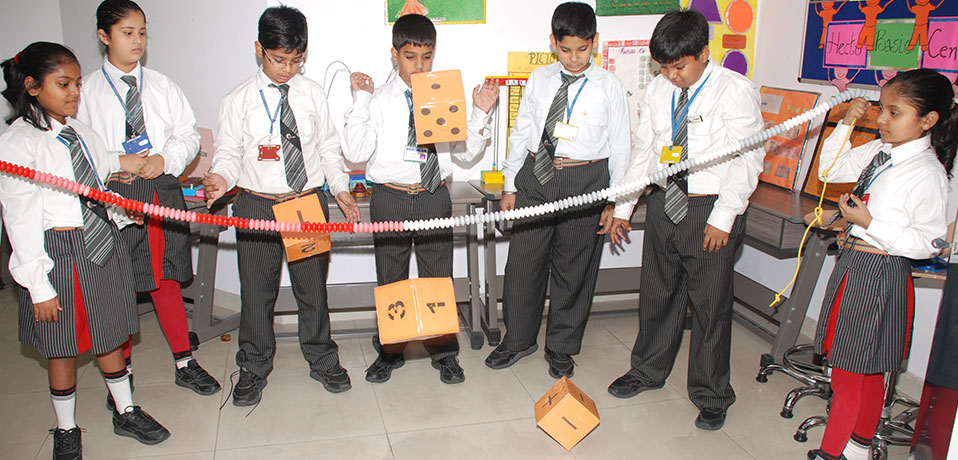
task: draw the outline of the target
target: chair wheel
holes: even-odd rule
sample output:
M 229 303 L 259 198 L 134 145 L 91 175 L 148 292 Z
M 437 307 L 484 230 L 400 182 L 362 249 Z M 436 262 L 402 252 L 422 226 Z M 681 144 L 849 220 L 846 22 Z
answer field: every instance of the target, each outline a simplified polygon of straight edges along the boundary
M 793 437 L 795 441 L 800 442 L 802 443 L 807 442 L 808 436 L 807 438 L 807 433 L 799 431 L 797 431 L 794 435 Z
M 756 377 L 756 381 L 760 383 L 767 383 L 768 379 L 767 375 L 763 373 L 759 373 Z
M 793 418 L 793 411 L 786 408 L 783 408 L 781 412 L 780 411 L 780 416 L 784 418 L 789 419 Z
M 188 334 L 190 346 L 191 351 L 195 351 L 198 350 L 200 342 L 196 333 L 191 331 Z

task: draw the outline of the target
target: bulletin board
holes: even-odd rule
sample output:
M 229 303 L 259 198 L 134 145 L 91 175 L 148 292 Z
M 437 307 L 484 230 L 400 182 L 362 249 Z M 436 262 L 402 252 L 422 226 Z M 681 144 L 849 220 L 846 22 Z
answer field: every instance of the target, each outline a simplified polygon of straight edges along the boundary
M 634 135 L 639 121 L 639 103 L 648 86 L 652 80 L 660 71 L 660 66 L 651 57 L 647 40 L 629 40 L 625 41 L 613 41 L 603 42 L 602 63 L 603 67 L 616 75 L 621 80 L 626 91 L 630 116 L 632 134 Z
M 930 68 L 943 73 L 954 82 L 958 72 L 958 0 L 857 0 L 835 1 L 809 0 L 807 6 L 800 75 L 800 82 L 833 84 L 842 92 L 850 85 L 869 87 L 881 86 L 899 71 L 917 68 Z
M 399 16 L 412 13 L 419 14 L 427 17 L 437 24 L 461 24 L 486 23 L 485 16 L 486 9 L 485 0 L 458 0 L 454 1 L 434 0 L 385 0 L 385 21 L 387 25 L 392 25 Z
M 709 23 L 710 31 L 709 41 L 710 57 L 718 64 L 752 78 L 754 65 L 757 10 L 757 0 L 682 0 L 683 6 L 701 12 Z
M 596 15 L 601 16 L 630 15 L 643 15 L 662 14 L 679 9 L 679 0 L 596 0 Z
M 770 138 L 763 144 L 766 152 L 763 171 L 759 177 L 761 181 L 793 190 L 801 168 L 811 122 L 810 121 L 793 128 L 779 135 Z M 782 89 L 762 86 L 760 91 L 761 95 L 761 109 L 766 128 L 777 125 L 812 108 L 817 104 L 820 94 L 812 92 Z
M 822 196 L 823 184 L 818 177 L 820 153 L 824 142 L 842 121 L 850 104 L 846 102 L 836 106 L 827 113 L 825 122 L 816 147 L 803 189 L 803 193 L 818 198 Z M 865 116 L 858 119 L 849 139 L 853 148 L 857 147 L 877 139 L 879 135 L 877 120 L 880 110 L 877 102 L 873 101 Z M 824 199 L 836 204 L 841 194 L 850 193 L 854 187 L 854 183 L 837 183 L 829 182 Z

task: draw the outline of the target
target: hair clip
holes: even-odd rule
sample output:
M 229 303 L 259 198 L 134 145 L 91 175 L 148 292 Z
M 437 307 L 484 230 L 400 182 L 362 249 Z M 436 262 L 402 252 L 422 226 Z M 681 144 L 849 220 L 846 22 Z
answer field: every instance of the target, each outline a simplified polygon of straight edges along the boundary
M 22 53 L 22 51 L 20 52 L 18 52 L 13 59 L 14 63 L 18 65 L 19 65 L 19 59 Z

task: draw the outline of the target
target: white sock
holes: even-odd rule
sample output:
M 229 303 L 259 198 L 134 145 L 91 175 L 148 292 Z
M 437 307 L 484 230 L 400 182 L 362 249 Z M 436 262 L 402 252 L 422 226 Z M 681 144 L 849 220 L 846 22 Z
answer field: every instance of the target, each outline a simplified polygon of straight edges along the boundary
M 133 399 L 129 379 L 129 374 L 125 369 L 116 375 L 104 376 L 108 388 L 115 402 L 117 412 L 122 414 L 133 409 Z
M 865 446 L 850 438 L 843 452 L 843 454 L 847 460 L 870 460 L 870 446 Z
M 57 419 L 59 429 L 69 430 L 76 427 L 75 418 L 76 394 L 76 388 L 75 386 L 68 390 L 55 390 L 51 389 L 51 397 Z
M 175 361 L 175 363 L 176 369 L 180 369 L 184 368 L 188 366 L 189 362 L 193 360 L 193 356 L 188 356 L 183 358 L 182 358 Z

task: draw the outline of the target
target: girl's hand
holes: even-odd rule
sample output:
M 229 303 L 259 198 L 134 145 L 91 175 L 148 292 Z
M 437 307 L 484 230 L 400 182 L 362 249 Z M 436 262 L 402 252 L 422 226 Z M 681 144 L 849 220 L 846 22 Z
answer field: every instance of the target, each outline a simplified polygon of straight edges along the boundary
M 124 209 L 128 218 L 138 225 L 143 225 L 145 221 L 145 213 L 141 211 L 137 211 L 128 209 Z
M 138 154 L 128 154 L 126 155 L 120 155 L 119 158 L 121 169 L 132 174 L 139 176 L 143 168 L 146 164 L 147 159 Z
M 336 201 L 341 211 L 344 215 L 348 223 L 357 223 L 360 221 L 361 217 L 360 209 L 352 197 L 348 192 L 341 192 L 336 195 Z
M 847 221 L 863 228 L 867 229 L 872 221 L 872 217 L 868 211 L 864 202 L 856 196 L 851 194 L 842 194 L 839 200 L 839 207 L 843 215 Z M 851 207 L 846 203 L 850 199 L 857 206 Z
M 854 120 L 864 118 L 871 105 L 865 98 L 855 98 L 850 103 L 843 122 L 846 125 L 851 126 Z
M 42 322 L 58 322 L 59 316 L 59 312 L 62 311 L 57 296 L 49 300 L 34 304 L 34 313 L 35 321 Z
M 368 91 L 371 95 L 374 91 L 374 84 L 372 79 L 367 75 L 363 73 L 355 72 L 350 75 L 351 90 L 356 91 Z
M 153 155 L 145 157 L 145 163 L 138 176 L 144 179 L 153 179 L 164 173 L 165 161 L 161 155 Z
M 475 107 L 488 114 L 490 112 L 499 96 L 499 88 L 489 80 L 485 80 L 482 85 L 478 85 L 474 88 L 473 95 L 473 100 Z

